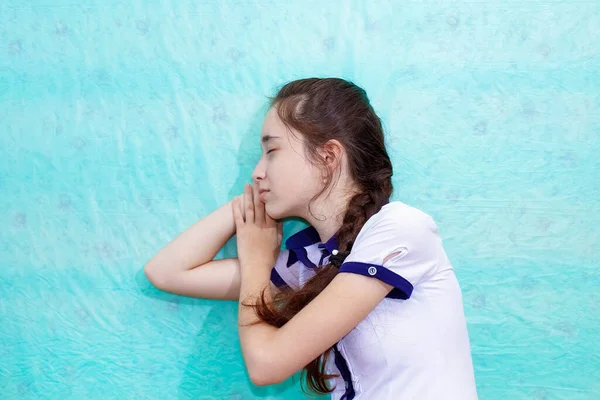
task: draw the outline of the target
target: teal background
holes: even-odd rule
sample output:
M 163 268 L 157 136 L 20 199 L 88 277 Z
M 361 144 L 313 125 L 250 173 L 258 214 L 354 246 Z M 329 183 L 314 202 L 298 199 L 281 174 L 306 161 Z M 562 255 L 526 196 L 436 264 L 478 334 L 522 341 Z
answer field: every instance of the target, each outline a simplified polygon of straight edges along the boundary
M 286 81 L 310 76 L 347 78 L 365 88 L 384 123 L 394 168 L 395 198 L 433 215 L 462 286 L 480 399 L 600 400 L 600 3 L 596 1 L 254 1 L 0 1 L 0 399 L 302 399 L 297 377 L 271 387 L 254 387 L 247 378 L 237 336 L 237 303 L 186 298 L 158 291 L 149 284 L 142 271 L 144 263 L 177 234 L 242 191 L 260 154 L 259 137 L 267 97 Z M 235 256 L 235 240 L 231 239 L 217 257 Z M 284 226 L 286 237 L 304 226 L 292 221 Z

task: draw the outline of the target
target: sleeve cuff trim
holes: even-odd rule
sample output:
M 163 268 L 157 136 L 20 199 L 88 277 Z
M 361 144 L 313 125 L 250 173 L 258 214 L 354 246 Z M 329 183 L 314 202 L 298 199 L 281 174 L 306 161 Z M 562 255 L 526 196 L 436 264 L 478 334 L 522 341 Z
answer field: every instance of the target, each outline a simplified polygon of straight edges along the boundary
M 339 272 L 346 272 L 355 273 L 369 277 L 373 277 L 378 279 L 393 286 L 395 288 L 385 297 L 389 298 L 402 299 L 406 300 L 411 296 L 413 289 L 413 285 L 407 280 L 401 276 L 385 267 L 380 265 L 363 263 L 361 262 L 345 262 L 340 267 Z

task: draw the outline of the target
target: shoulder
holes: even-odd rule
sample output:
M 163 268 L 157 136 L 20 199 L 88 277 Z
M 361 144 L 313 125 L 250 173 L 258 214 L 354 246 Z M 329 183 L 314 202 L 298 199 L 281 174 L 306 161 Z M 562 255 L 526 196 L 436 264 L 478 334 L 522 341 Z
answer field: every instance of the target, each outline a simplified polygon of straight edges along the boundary
M 367 220 L 358 236 L 369 231 L 380 231 L 384 233 L 390 230 L 410 232 L 417 234 L 424 231 L 437 230 L 436 224 L 431 216 L 418 208 L 409 205 L 400 201 L 392 201 L 382 207 L 380 211 Z
M 375 216 L 379 215 L 379 214 L 388 216 L 393 215 L 407 217 L 427 219 L 431 219 L 431 216 L 422 210 L 418 208 L 405 203 L 400 201 L 393 201 L 383 206 L 379 213 L 375 214 Z
M 367 220 L 357 236 L 350 253 L 340 268 L 340 272 L 353 272 L 368 276 L 373 276 L 395 288 L 387 297 L 406 299 L 410 297 L 413 289 L 425 276 L 429 276 L 436 267 L 438 262 L 439 250 L 441 243 L 433 219 L 426 213 L 417 208 L 401 202 L 389 202 L 380 211 Z

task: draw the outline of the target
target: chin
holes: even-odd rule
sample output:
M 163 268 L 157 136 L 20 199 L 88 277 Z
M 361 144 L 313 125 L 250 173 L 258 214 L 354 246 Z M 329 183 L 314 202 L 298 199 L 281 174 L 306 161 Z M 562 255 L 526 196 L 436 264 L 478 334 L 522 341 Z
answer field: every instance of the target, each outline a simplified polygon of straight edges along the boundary
M 265 203 L 265 211 L 268 216 L 272 219 L 277 220 L 281 219 L 285 217 L 284 213 L 280 212 L 280 211 L 269 206 L 269 203 Z

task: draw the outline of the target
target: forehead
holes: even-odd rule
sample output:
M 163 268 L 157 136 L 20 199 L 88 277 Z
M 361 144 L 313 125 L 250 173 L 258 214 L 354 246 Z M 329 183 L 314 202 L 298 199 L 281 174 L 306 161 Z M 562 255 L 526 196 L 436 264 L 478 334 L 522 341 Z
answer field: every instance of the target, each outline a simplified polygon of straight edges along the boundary
M 261 138 L 261 145 L 265 145 L 269 142 L 280 142 L 285 139 L 287 142 L 288 133 L 287 128 L 280 119 L 275 108 L 271 108 L 267 113 L 264 120 L 262 127 Z
M 271 107 L 265 117 L 262 128 L 261 137 L 261 145 L 267 145 L 266 138 L 276 137 L 278 138 L 268 140 L 268 142 L 273 142 L 282 145 L 286 142 L 293 147 L 304 145 L 304 137 L 302 133 L 292 128 L 288 128 L 279 117 L 275 108 L 276 107 Z M 291 134 L 289 129 L 292 129 Z
M 277 132 L 281 130 L 285 130 L 285 126 L 279 117 L 275 108 L 271 108 L 267 113 L 264 119 L 263 126 L 263 132 Z

